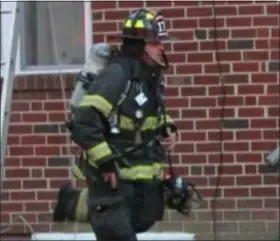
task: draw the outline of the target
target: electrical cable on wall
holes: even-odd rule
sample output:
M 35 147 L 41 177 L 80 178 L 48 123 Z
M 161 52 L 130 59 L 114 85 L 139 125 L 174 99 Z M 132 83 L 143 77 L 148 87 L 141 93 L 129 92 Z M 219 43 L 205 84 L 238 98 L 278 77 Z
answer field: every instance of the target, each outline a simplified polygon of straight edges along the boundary
M 219 46 L 218 38 L 217 21 L 216 6 L 215 1 L 212 1 L 213 17 L 213 41 L 215 54 L 215 58 L 217 65 L 219 77 L 219 81 L 221 86 L 221 106 L 220 121 L 220 125 L 219 140 L 220 144 L 219 148 L 220 152 L 220 159 L 219 161 L 217 177 L 215 187 L 213 195 L 212 206 L 213 229 L 212 228 L 214 239 L 214 240 L 218 240 L 217 233 L 217 218 L 216 211 L 217 199 L 219 196 L 220 190 L 221 178 L 223 171 L 223 167 L 224 145 L 224 135 L 223 126 L 225 114 L 226 100 L 227 99 L 226 92 L 226 88 L 220 59 Z

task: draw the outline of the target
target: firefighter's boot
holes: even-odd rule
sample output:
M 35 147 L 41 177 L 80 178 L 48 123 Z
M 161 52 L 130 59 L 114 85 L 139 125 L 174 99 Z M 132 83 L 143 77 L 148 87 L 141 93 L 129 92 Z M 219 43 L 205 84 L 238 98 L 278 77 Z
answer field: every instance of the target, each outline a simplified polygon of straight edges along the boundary
M 78 200 L 80 191 L 78 190 L 73 189 L 69 184 L 66 184 L 61 187 L 60 187 L 57 199 L 57 203 L 54 209 L 53 216 L 53 221 L 56 222 L 63 222 L 67 220 L 74 220 L 75 218 L 75 212 L 77 201 Z

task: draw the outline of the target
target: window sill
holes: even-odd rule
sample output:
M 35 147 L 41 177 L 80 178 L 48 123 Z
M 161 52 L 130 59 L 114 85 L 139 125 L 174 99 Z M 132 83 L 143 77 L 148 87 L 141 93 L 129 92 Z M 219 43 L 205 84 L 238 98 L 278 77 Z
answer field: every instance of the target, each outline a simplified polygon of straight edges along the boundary
M 17 76 L 21 76 L 40 75 L 46 75 L 69 74 L 76 74 L 82 70 L 83 66 L 78 66 L 74 65 L 76 66 L 65 66 L 61 67 L 47 66 L 29 67 L 23 70 L 17 70 L 15 75 Z

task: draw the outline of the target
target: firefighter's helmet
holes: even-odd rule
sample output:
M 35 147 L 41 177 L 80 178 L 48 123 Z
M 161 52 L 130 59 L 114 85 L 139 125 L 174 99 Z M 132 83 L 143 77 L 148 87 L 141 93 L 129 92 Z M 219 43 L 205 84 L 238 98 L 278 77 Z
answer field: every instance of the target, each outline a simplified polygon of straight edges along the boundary
M 163 14 L 160 12 L 155 12 L 151 10 L 139 9 L 140 10 L 135 10 L 131 12 L 124 22 L 123 25 L 122 37 L 124 38 L 141 39 L 146 41 L 144 42 L 152 42 L 157 41 L 172 40 L 169 36 Z

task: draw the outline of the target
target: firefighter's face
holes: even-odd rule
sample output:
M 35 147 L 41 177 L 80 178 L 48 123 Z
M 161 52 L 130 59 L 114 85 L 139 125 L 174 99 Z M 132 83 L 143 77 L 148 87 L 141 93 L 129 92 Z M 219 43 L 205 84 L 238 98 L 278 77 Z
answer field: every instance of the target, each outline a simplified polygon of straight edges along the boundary
M 154 66 L 157 65 L 164 66 L 165 64 L 163 57 L 165 48 L 164 49 L 164 45 L 160 42 L 159 41 L 157 42 L 149 42 L 145 44 L 145 52 L 148 56 L 149 58 L 146 59 L 149 64 Z

